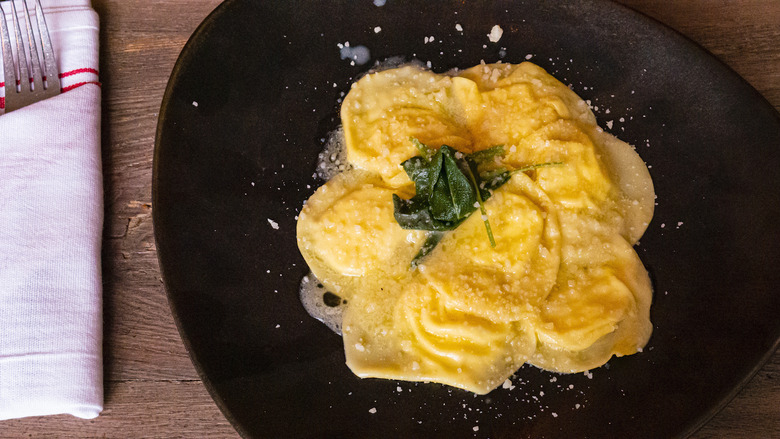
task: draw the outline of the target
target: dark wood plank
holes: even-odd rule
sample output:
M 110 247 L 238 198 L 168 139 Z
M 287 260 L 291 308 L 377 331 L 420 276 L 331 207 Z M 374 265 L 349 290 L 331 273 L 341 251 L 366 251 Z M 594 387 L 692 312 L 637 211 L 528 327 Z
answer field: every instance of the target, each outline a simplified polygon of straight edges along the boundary
M 737 72 L 764 96 L 780 112 L 780 22 L 780 2 L 768 0 L 729 1 L 717 2 L 706 0 L 687 0 L 683 2 L 671 2 L 664 0 L 618 0 L 618 2 L 647 15 L 678 31 L 703 47 Z M 780 352 L 776 352 L 770 360 L 728 405 L 692 437 L 697 439 L 712 438 L 741 438 L 780 437 Z
M 180 51 L 196 27 L 220 2 L 216 0 L 178 1 L 124 1 L 109 0 L 92 2 L 101 19 L 101 78 L 104 83 L 103 105 L 104 109 L 103 147 L 106 202 L 104 251 L 105 367 L 108 395 L 113 393 L 111 382 L 127 380 L 194 380 L 198 377 L 183 346 L 169 309 L 158 267 L 151 217 L 151 171 L 157 117 L 167 80 Z
M 665 0 L 617 0 L 618 2 L 647 15 L 676 30 L 706 49 L 738 73 L 745 79 L 779 110 L 780 108 L 780 52 L 778 49 L 780 29 L 780 2 L 772 0 L 732 0 L 728 1 L 692 0 L 673 2 Z
M 217 408 L 199 381 L 138 380 L 134 381 L 111 381 L 112 395 L 107 401 L 106 408 L 98 418 L 91 420 L 79 420 L 68 415 L 28 418 L 0 422 L 0 437 L 9 438 L 33 437 L 38 438 L 135 438 L 146 437 L 169 438 L 235 438 L 240 437 Z
M 151 181 L 152 157 L 157 117 L 167 79 L 180 50 L 200 22 L 221 2 L 217 0 L 92 0 L 101 18 L 101 79 L 103 83 L 103 148 L 106 212 L 104 242 L 105 385 L 106 391 L 105 412 L 95 420 L 86 421 L 67 416 L 36 417 L 0 422 L 0 437 L 218 437 L 233 438 L 237 435 L 206 392 L 185 351 L 171 315 L 160 277 L 151 222 Z M 780 110 L 780 9 L 780 2 L 773 0 L 714 1 L 618 0 L 624 4 L 661 21 L 700 44 L 740 74 Z M 694 435 L 695 439 L 780 437 L 780 353 L 776 353 L 729 405 Z

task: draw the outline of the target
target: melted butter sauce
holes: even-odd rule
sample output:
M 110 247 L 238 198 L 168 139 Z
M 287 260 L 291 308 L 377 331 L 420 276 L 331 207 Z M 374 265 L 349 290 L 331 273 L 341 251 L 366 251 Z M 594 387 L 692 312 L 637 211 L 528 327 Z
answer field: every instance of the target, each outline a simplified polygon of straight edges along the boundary
M 348 303 L 336 295 L 328 291 L 311 272 L 302 278 L 299 289 L 299 293 L 302 304 L 308 313 L 314 318 L 322 322 L 338 335 L 342 335 L 342 317 Z
M 325 288 L 311 271 L 310 272 L 302 278 L 299 288 L 300 299 L 305 309 L 309 315 L 325 324 L 329 328 L 338 335 L 342 335 L 342 320 L 344 311 L 346 307 L 346 302 Z M 330 133 L 323 149 L 319 155 L 316 170 L 316 176 L 327 182 L 336 175 L 352 168 L 347 162 L 343 129 L 340 127 Z

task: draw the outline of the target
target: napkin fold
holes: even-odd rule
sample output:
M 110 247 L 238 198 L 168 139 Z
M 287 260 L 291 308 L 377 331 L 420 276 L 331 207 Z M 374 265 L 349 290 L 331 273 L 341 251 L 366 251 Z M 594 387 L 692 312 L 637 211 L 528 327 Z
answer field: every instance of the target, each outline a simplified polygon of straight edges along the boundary
M 103 214 L 102 174 L 100 142 L 100 85 L 98 81 L 98 18 L 88 0 L 42 0 L 59 67 L 63 94 L 0 116 L 0 420 L 30 416 L 68 413 L 81 418 L 94 418 L 103 410 L 101 241 Z

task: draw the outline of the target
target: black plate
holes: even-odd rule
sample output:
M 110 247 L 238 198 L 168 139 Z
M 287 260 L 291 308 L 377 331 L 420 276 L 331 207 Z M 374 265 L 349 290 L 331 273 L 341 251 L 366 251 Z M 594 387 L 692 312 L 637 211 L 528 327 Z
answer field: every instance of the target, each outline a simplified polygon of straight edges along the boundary
M 154 223 L 160 261 L 174 316 L 195 364 L 216 402 L 241 434 L 248 437 L 493 437 L 672 437 L 692 433 L 724 405 L 770 356 L 780 342 L 780 201 L 780 117 L 766 101 L 732 71 L 691 42 L 658 23 L 616 4 L 598 1 L 392 1 L 380 7 L 367 0 L 321 1 L 226 1 L 202 25 L 187 44 L 173 72 L 160 113 L 154 165 Z M 480 396 L 439 385 L 356 378 L 345 365 L 341 339 L 306 314 L 298 299 L 298 285 L 307 268 L 295 245 L 295 217 L 304 200 L 322 183 L 312 176 L 325 136 L 338 125 L 339 98 L 374 61 L 397 56 L 429 61 L 435 71 L 495 61 L 522 62 L 528 55 L 595 105 L 600 124 L 634 145 L 650 166 L 658 197 L 656 215 L 637 250 L 654 279 L 653 336 L 643 354 L 617 359 L 587 375 L 555 375 L 525 365 L 512 378 L 515 387 Z M 341 59 L 338 44 L 368 47 L 372 62 L 358 66 Z M 497 45 L 488 41 L 487 35 L 496 23 L 505 31 Z

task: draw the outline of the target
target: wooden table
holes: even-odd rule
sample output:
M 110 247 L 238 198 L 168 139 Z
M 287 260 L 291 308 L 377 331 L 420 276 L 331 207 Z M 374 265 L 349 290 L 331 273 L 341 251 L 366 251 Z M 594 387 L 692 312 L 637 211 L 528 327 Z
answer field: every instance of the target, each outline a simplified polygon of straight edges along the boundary
M 103 83 L 103 152 L 106 208 L 103 259 L 105 332 L 105 411 L 95 420 L 82 420 L 67 416 L 36 417 L 0 422 L 0 437 L 238 437 L 211 399 L 193 367 L 181 341 L 169 309 L 158 266 L 151 217 L 151 184 L 154 138 L 159 108 L 168 77 L 183 45 L 199 23 L 221 2 L 217 0 L 92 0 L 101 18 L 101 79 Z M 657 19 L 693 39 L 738 72 L 780 110 L 780 3 L 776 0 L 623 0 L 619 1 Z M 780 355 L 779 351 L 724 410 L 697 433 L 696 438 L 760 438 L 780 437 Z

